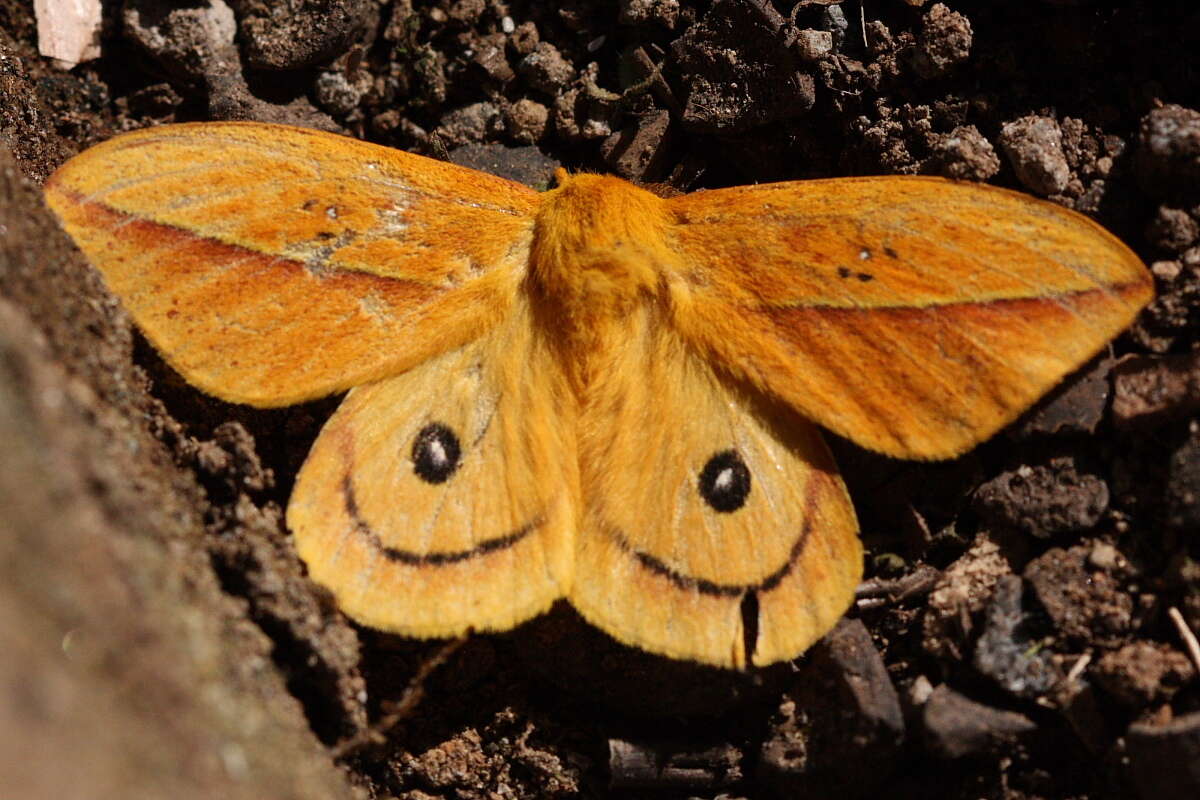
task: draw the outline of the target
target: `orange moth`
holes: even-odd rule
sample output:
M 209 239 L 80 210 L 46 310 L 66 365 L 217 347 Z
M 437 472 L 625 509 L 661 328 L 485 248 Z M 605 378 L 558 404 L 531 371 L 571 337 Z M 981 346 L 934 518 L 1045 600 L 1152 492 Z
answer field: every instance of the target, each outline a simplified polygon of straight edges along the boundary
M 256 123 L 170 125 L 120 136 L 71 159 L 45 184 L 48 203 L 154 345 L 191 384 L 224 400 L 270 408 L 348 392 L 301 467 L 286 518 L 313 579 L 329 588 L 347 614 L 366 625 L 420 638 L 509 629 L 565 597 L 589 621 L 623 642 L 671 657 L 736 668 L 794 658 L 828 630 L 849 605 L 863 566 L 855 514 L 818 425 L 873 450 L 906 460 L 952 458 L 988 438 L 1125 328 L 1153 294 L 1150 275 L 1134 254 L 1091 220 L 1058 206 L 998 188 L 923 177 L 873 177 L 781 183 L 697 192 L 665 200 L 618 178 L 559 172 L 557 188 L 543 193 L 479 172 L 327 133 Z

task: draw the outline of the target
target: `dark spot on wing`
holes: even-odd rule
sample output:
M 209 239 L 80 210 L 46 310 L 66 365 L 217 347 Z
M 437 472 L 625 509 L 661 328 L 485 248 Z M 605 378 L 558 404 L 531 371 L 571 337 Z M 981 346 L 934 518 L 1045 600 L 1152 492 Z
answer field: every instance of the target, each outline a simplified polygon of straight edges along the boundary
M 740 455 L 734 450 L 727 450 L 718 453 L 711 457 L 702 470 L 698 479 L 698 488 L 701 495 L 710 507 L 719 512 L 727 513 L 735 511 L 744 505 L 751 489 L 751 475 Z
M 411 458 L 414 466 L 414 472 L 423 480 L 431 484 L 440 484 L 449 479 L 461 464 L 461 448 L 458 438 L 450 428 L 440 423 L 430 423 L 419 431 L 413 443 Z

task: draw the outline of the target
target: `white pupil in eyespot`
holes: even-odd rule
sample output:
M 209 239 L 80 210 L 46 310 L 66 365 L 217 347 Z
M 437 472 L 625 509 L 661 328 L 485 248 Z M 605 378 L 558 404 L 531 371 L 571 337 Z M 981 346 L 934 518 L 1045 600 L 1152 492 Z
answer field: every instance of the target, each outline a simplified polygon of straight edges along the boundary
M 427 444 L 427 453 L 430 460 L 436 468 L 443 468 L 449 461 L 444 445 L 439 438 L 431 438 Z
M 727 467 L 720 472 L 713 483 L 713 491 L 720 491 L 728 489 L 732 486 L 734 478 L 732 468 Z

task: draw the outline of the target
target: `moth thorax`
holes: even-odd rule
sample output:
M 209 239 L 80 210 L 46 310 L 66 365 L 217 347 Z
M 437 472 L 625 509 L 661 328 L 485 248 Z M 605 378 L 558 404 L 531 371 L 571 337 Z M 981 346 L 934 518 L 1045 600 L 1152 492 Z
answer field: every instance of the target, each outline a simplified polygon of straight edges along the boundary
M 584 174 L 572 176 L 560 171 L 560 186 L 546 194 L 537 218 L 533 250 L 533 274 L 546 293 L 574 317 L 622 314 L 640 297 L 657 293 L 663 271 L 672 256 L 665 243 L 669 214 L 662 199 L 619 178 Z

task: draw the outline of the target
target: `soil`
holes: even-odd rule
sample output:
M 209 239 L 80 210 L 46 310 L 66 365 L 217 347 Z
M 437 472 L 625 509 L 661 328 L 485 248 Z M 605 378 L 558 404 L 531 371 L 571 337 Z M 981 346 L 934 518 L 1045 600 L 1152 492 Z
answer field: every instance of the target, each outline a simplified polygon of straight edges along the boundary
M 0 476 L 0 641 L 0 736 L 5 797 L 370 797 L 377 798 L 610 797 L 1179 798 L 1200 796 L 1200 685 L 1181 630 L 1200 630 L 1200 44 L 1200 12 L 1193 2 L 892 0 L 535 2 L 488 0 L 131 0 L 105 3 L 98 59 L 69 67 L 39 55 L 32 2 L 0 0 L 0 438 L 7 444 Z M 162 363 L 47 214 L 37 187 L 69 155 L 121 131 L 173 121 L 238 118 L 309 125 L 458 161 L 544 187 L 556 165 L 605 171 L 683 191 L 759 181 L 916 172 L 993 183 L 1045 197 L 1098 219 L 1151 265 L 1159 295 L 1132 329 L 1000 436 L 951 463 L 901 463 L 832 441 L 856 504 L 867 549 L 866 578 L 847 620 L 796 663 L 741 675 L 661 659 L 621 647 L 562 607 L 508 634 L 450 643 L 402 640 L 352 625 L 304 575 L 281 518 L 295 471 L 336 400 L 268 413 L 224 404 L 195 392 Z

